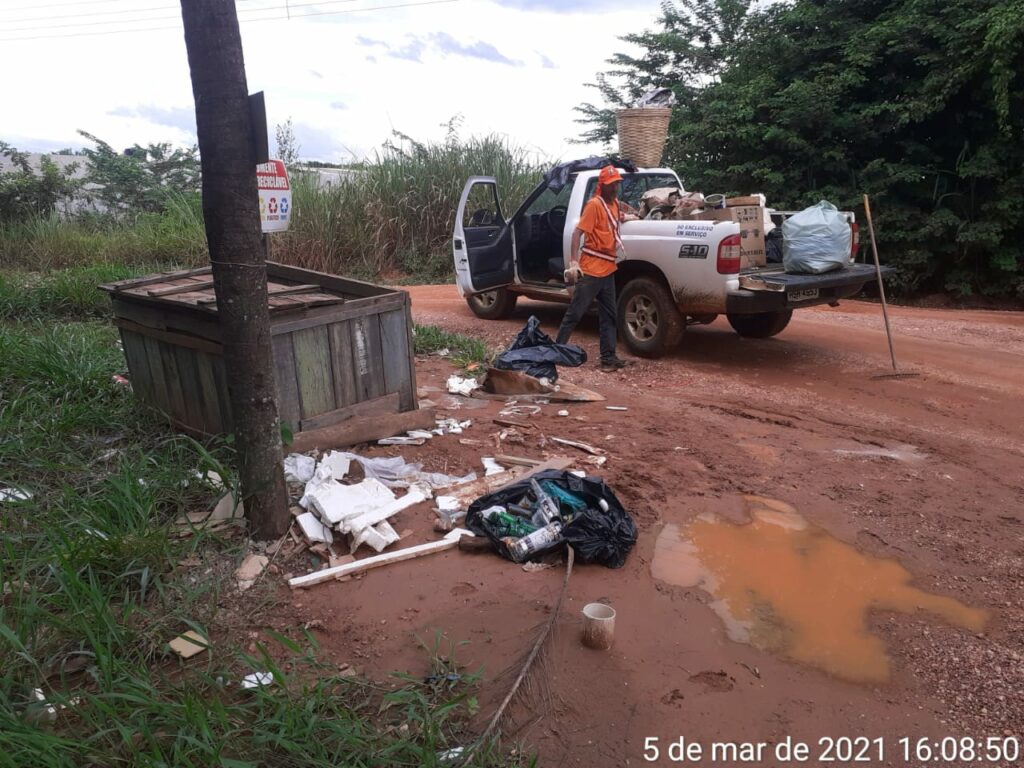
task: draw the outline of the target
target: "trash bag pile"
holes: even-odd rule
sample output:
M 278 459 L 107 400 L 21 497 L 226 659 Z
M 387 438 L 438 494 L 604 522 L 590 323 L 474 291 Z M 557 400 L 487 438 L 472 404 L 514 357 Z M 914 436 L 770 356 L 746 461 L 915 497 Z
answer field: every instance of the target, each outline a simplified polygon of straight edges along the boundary
M 486 536 L 502 556 L 517 563 L 533 560 L 568 545 L 572 546 L 578 563 L 597 563 L 610 568 L 621 568 L 638 537 L 635 523 L 613 492 L 600 478 L 579 476 L 565 471 L 545 470 L 477 499 L 467 510 L 466 526 L 478 535 Z
M 531 315 L 526 324 L 509 347 L 495 358 L 492 366 L 499 369 L 522 371 L 538 379 L 543 378 L 554 384 L 558 377 L 556 365 L 578 367 L 587 361 L 587 354 L 581 347 L 571 344 L 558 344 L 541 330 L 539 319 Z
M 852 246 L 852 234 L 850 225 L 845 216 L 832 204 L 823 200 L 816 205 L 803 210 L 787 219 L 782 225 L 783 243 L 783 264 L 785 272 L 818 274 L 846 267 L 849 260 Z

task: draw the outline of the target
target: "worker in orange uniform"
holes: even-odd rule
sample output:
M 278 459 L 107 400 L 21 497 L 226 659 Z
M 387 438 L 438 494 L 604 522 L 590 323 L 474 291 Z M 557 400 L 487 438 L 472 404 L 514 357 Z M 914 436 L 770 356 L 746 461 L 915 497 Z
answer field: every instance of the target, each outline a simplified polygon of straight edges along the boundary
M 624 249 L 619 233 L 619 226 L 625 215 L 635 213 L 632 207 L 617 199 L 622 177 L 614 166 L 608 165 L 601 169 L 594 195 L 585 205 L 580 219 L 572 235 L 569 268 L 565 272 L 566 283 L 575 286 L 570 305 L 563 318 L 557 336 L 557 343 L 566 344 L 579 321 L 595 299 L 598 304 L 601 371 L 610 372 L 622 369 L 630 363 L 617 357 L 615 353 L 617 335 L 615 273 L 619 250 Z

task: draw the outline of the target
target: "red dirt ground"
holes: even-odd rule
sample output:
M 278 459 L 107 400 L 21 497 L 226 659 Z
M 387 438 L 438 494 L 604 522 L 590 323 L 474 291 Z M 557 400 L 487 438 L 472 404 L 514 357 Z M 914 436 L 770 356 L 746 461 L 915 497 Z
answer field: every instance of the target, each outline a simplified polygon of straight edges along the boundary
M 603 392 L 608 403 L 548 405 L 533 420 L 540 432 L 601 445 L 610 457 L 604 469 L 579 465 L 605 478 L 637 521 L 641 537 L 622 570 L 577 566 L 542 667 L 504 732 L 539 754 L 541 766 L 677 765 L 663 752 L 658 762 L 644 762 L 645 737 L 659 737 L 662 749 L 680 737 L 702 744 L 707 765 L 711 742 L 769 742 L 763 765 L 788 764 L 771 756 L 771 746 L 787 738 L 810 743 L 813 765 L 822 736 L 884 738 L 884 757 L 872 752 L 872 764 L 905 765 L 898 738 L 1024 736 L 1024 313 L 897 308 L 892 311 L 899 361 L 920 378 L 896 380 L 871 378 L 888 370 L 888 354 L 878 305 L 845 301 L 839 309 L 803 309 L 779 338 L 742 340 L 722 321 L 689 329 L 682 348 L 658 361 L 639 360 L 623 373 L 601 374 L 593 364 L 560 371 L 565 379 Z M 704 592 L 655 581 L 650 574 L 655 540 L 666 522 L 684 525 L 703 511 L 741 521 L 742 493 L 784 500 L 814 524 L 871 555 L 897 559 L 913 574 L 915 586 L 989 610 L 992 619 L 981 634 L 950 627 L 928 614 L 871 613 L 868 626 L 884 640 L 892 660 L 892 678 L 885 685 L 857 685 L 728 639 Z M 424 674 L 437 634 L 466 671 L 483 670 L 481 720 L 503 697 L 562 585 L 562 567 L 529 573 L 495 555 L 454 551 L 377 570 L 349 583 L 331 583 L 281 596 L 294 607 L 278 615 L 276 627 L 320 619 L 316 635 L 328 655 L 379 680 L 395 670 Z M 496 349 L 507 343 L 533 311 L 553 333 L 563 309 L 523 300 L 510 320 L 489 323 L 473 317 L 452 286 L 412 287 L 414 320 L 483 338 Z M 493 454 L 494 417 L 503 404 L 485 401 L 450 413 L 475 422 L 463 435 L 437 438 L 422 447 L 365 450 L 376 455 L 399 453 L 431 470 L 459 474 L 480 469 L 479 456 Z M 582 604 L 608 600 L 618 611 L 615 647 L 606 653 L 579 645 Z M 418 361 L 418 382 L 441 407 L 451 401 L 441 391 L 453 365 L 433 356 Z M 429 503 L 401 513 L 394 524 L 413 543 L 435 539 Z M 527 456 L 566 455 L 528 434 L 524 444 L 505 445 L 503 451 Z M 588 318 L 574 338 L 596 360 L 596 319 Z M 907 447 L 921 458 L 836 453 Z M 483 446 L 460 445 L 459 437 L 485 441 Z M 626 412 L 607 411 L 605 405 L 627 405 Z

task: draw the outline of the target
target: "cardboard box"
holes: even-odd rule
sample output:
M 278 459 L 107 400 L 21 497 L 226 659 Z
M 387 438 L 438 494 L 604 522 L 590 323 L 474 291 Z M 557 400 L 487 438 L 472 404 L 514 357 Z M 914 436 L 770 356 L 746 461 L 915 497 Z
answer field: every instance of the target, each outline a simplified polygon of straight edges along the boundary
M 706 209 L 692 217 L 697 220 L 726 221 L 735 221 L 740 224 L 741 256 L 741 268 L 766 266 L 766 255 L 764 221 L 764 209 L 760 206 L 737 206 L 721 209 Z
M 754 195 L 725 198 L 726 207 L 751 206 L 765 206 L 765 200 L 764 195 L 758 194 Z

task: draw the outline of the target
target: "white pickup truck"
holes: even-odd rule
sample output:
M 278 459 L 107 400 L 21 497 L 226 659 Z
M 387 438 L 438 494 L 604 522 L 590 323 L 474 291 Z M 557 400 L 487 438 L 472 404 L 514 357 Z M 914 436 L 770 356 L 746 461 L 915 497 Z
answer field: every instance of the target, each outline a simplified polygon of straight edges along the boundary
M 776 335 L 786 327 L 794 309 L 825 303 L 832 305 L 859 292 L 866 283 L 876 280 L 873 266 L 854 263 L 859 241 L 853 214 L 846 214 L 854 231 L 850 262 L 845 268 L 818 275 L 785 274 L 780 263 L 740 270 L 739 223 L 732 221 L 637 220 L 625 222 L 620 229 L 626 256 L 618 265 L 617 282 L 619 335 L 634 354 L 655 358 L 682 341 L 687 324 L 707 324 L 724 313 L 733 329 L 742 336 L 764 338 Z M 592 196 L 599 171 L 589 170 L 570 174 L 566 184 L 553 188 L 542 182 L 508 219 L 504 216 L 494 177 L 471 177 L 461 195 L 453 233 L 453 254 L 458 290 L 476 315 L 489 320 L 505 317 L 512 312 L 518 296 L 568 303 L 571 295 L 562 275 L 568 265 L 571 237 L 585 202 Z M 636 208 L 645 191 L 667 187 L 684 187 L 671 169 L 657 168 L 624 173 L 620 197 Z M 778 225 L 788 213 L 769 211 Z

